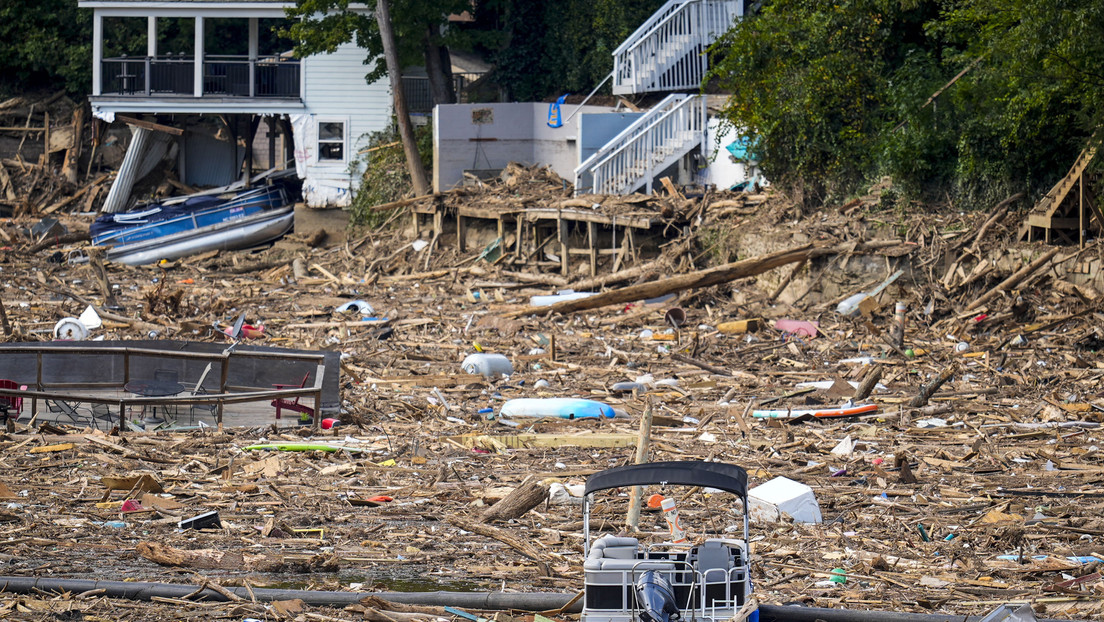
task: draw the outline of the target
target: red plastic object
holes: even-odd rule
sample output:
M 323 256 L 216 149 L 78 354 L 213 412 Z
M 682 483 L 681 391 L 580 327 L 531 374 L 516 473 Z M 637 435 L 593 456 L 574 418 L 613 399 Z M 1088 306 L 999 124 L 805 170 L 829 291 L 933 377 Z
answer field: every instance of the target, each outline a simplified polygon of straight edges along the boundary
M 321 429 L 331 429 L 336 426 L 340 424 L 340 420 L 332 418 L 324 418 L 321 422 Z
M 144 509 L 139 500 L 133 499 L 128 499 L 123 502 L 121 508 L 121 512 L 126 513 L 140 511 Z

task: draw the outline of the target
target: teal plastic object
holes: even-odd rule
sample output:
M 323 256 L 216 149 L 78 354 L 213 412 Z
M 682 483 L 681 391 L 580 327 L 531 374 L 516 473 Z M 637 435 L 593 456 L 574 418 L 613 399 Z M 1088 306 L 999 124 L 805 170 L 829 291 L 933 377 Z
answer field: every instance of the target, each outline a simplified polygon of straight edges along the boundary
M 573 398 L 520 398 L 507 401 L 502 407 L 500 415 L 504 417 L 547 417 L 569 419 L 592 418 L 612 418 L 616 415 L 614 409 L 606 404 L 592 400 Z

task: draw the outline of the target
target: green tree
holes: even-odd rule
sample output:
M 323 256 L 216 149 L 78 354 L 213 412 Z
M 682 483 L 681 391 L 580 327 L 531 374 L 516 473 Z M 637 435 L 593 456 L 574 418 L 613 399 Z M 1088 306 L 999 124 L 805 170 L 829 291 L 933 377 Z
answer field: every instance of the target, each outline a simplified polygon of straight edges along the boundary
M 73 96 L 84 95 L 91 90 L 91 11 L 78 9 L 74 0 L 6 0 L 0 4 L 0 38 L 4 43 L 0 47 L 0 65 L 4 70 L 0 77 L 0 89 L 13 93 L 41 87 L 55 88 L 62 86 Z
M 730 124 L 756 139 L 762 166 L 768 178 L 801 190 L 811 202 L 846 192 L 868 177 L 874 165 L 880 133 L 890 120 L 886 104 L 891 86 L 884 76 L 925 44 L 924 19 L 932 4 L 889 0 L 847 0 L 836 2 L 797 0 L 777 0 L 764 6 L 756 16 L 742 20 L 713 46 L 715 61 L 710 75 L 721 89 L 731 93 L 721 113 Z
M 497 81 L 505 87 L 511 99 L 523 101 L 541 100 L 568 92 L 589 92 L 612 71 L 612 52 L 624 41 L 663 4 L 663 0 L 567 0 L 555 4 L 537 0 L 509 0 L 486 5 L 487 12 L 494 14 L 496 26 L 503 35 L 487 44 L 492 49 Z
M 963 205 L 987 205 L 1019 189 L 1042 191 L 1063 174 L 1104 117 L 1104 3 L 1091 0 L 854 0 L 822 1 L 776 0 L 765 3 L 758 14 L 742 21 L 714 47 L 714 75 L 721 87 L 732 93 L 723 113 L 730 124 L 759 139 L 763 168 L 771 179 L 808 190 L 816 197 L 845 195 L 873 178 L 890 173 L 911 195 L 951 197 Z
M 403 66 L 424 65 L 429 76 L 435 103 L 454 103 L 456 98 L 451 88 L 451 64 L 448 60 L 447 47 L 455 38 L 452 29 L 447 27 L 447 19 L 450 14 L 458 14 L 473 7 L 469 0 L 394 0 L 390 6 L 400 62 Z M 367 51 L 365 63 L 370 68 L 366 76 L 369 81 L 380 79 L 386 74 L 379 28 L 372 14 L 356 7 L 350 0 L 296 0 L 296 7 L 287 10 L 288 17 L 297 20 L 284 33 L 296 42 L 294 51 L 301 57 L 313 54 L 334 52 L 342 44 L 353 42 Z

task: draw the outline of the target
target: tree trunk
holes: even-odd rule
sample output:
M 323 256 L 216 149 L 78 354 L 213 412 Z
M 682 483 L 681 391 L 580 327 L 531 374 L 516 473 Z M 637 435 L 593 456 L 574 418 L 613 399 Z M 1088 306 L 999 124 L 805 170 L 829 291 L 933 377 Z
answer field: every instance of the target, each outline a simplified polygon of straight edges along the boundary
M 376 19 L 379 27 L 387 68 L 392 90 L 394 109 L 407 162 L 407 167 L 410 174 L 416 196 L 426 195 L 431 191 L 425 169 L 418 153 L 414 132 L 406 104 L 401 72 L 387 0 L 377 0 Z
M 447 104 L 457 103 L 457 96 L 453 86 L 450 56 L 447 47 L 438 45 L 434 38 L 432 27 L 427 27 L 424 44 L 425 64 L 430 90 L 434 105 Z
M 545 501 L 549 494 L 549 487 L 534 478 L 528 478 L 508 495 L 490 507 L 481 514 L 480 520 L 486 523 L 497 521 L 504 521 L 518 518 Z

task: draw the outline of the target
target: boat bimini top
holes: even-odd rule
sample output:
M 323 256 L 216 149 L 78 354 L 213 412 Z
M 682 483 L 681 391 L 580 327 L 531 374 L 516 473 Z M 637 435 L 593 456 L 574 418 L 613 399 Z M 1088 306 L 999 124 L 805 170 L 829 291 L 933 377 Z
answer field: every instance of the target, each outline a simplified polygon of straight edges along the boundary
M 677 485 L 698 486 L 726 491 L 739 497 L 743 506 L 743 526 L 745 543 L 748 537 L 749 527 L 747 485 L 747 472 L 739 466 L 717 462 L 691 461 L 666 461 L 617 467 L 596 473 L 587 479 L 583 501 L 583 527 L 585 534 L 584 555 L 589 553 L 590 543 L 589 519 L 591 493 L 615 488 L 654 485 Z

